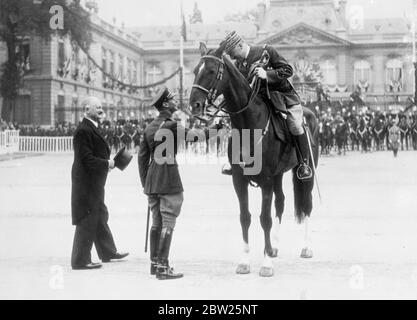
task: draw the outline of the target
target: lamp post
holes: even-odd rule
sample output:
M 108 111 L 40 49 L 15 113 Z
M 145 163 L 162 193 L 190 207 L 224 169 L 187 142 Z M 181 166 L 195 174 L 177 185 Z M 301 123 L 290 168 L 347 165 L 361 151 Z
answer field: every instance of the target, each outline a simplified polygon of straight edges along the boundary
M 183 101 L 184 96 L 183 98 L 184 89 L 183 85 L 184 67 L 184 41 L 187 40 L 183 37 L 185 37 L 184 31 L 185 33 L 185 23 L 183 9 L 183 4 L 181 0 L 181 23 L 180 42 L 180 72 L 179 76 L 180 80 L 179 93 L 179 98 L 180 110 L 184 110 Z
M 412 22 L 411 24 L 412 32 L 412 60 L 414 68 L 414 104 L 417 105 L 417 70 L 416 51 L 416 44 L 415 40 L 416 34 L 416 21 L 415 23 L 416 18 L 417 0 L 413 0 Z

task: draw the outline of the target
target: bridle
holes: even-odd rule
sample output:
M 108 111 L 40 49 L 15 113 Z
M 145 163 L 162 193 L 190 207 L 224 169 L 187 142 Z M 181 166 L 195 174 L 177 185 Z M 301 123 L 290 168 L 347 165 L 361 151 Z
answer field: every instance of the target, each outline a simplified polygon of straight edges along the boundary
M 205 55 L 201 57 L 202 62 L 203 60 L 210 59 L 219 62 L 217 70 L 216 76 L 213 80 L 211 85 L 209 89 L 197 84 L 193 84 L 192 87 L 200 90 L 206 93 L 207 94 L 207 98 L 206 98 L 209 105 L 210 106 L 212 106 L 214 101 L 217 99 L 218 95 L 218 87 L 219 83 L 223 80 L 224 72 L 224 63 L 223 58 L 219 58 L 215 56 L 207 55 Z
M 212 115 L 209 115 L 211 118 L 218 117 L 217 114 L 221 111 L 227 114 L 232 115 L 240 114 L 250 107 L 250 105 L 255 96 L 256 96 L 257 92 L 253 91 L 247 105 L 243 108 L 235 112 L 224 109 L 225 103 L 224 101 L 218 106 L 214 104 L 219 95 L 218 87 L 220 83 L 224 77 L 225 63 L 223 59 L 215 56 L 209 55 L 205 55 L 201 57 L 202 61 L 209 59 L 214 60 L 218 62 L 218 66 L 216 76 L 213 80 L 209 88 L 206 88 L 198 84 L 193 84 L 192 87 L 200 90 L 207 94 L 206 100 L 207 104 L 207 107 L 211 106 L 218 110 Z M 203 111 L 206 106 L 204 104 Z

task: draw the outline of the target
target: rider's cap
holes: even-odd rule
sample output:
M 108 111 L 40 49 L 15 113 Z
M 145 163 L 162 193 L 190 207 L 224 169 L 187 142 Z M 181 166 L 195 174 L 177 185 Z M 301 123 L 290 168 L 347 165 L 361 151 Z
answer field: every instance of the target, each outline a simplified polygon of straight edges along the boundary
M 176 96 L 166 87 L 162 87 L 157 93 L 152 102 L 151 105 L 158 109 L 162 108 L 163 107 L 163 103 L 171 100 Z
M 236 46 L 242 42 L 243 42 L 243 39 L 235 32 L 237 31 L 231 31 L 222 42 L 221 45 L 224 45 L 224 51 L 229 54 Z

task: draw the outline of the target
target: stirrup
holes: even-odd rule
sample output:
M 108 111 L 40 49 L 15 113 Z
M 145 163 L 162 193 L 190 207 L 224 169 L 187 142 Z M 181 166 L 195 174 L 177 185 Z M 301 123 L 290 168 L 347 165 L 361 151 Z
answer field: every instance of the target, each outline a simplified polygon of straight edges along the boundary
M 312 178 L 313 177 L 313 173 L 312 170 L 309 165 L 303 162 L 298 167 L 296 171 L 296 175 L 299 180 L 307 180 Z M 303 173 L 302 170 L 305 170 Z

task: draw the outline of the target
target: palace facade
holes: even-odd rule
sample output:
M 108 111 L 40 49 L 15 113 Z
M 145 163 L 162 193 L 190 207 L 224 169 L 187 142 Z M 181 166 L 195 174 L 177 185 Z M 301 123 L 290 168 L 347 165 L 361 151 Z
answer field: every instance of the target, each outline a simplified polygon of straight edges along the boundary
M 201 41 L 206 42 L 208 47 L 215 48 L 229 31 L 235 30 L 251 44 L 272 44 L 294 67 L 295 74 L 292 81 L 305 101 L 316 100 L 316 86 L 321 85 L 333 101 L 346 101 L 354 91 L 359 91 L 363 100 L 373 108 L 385 109 L 407 105 L 414 94 L 414 70 L 412 61 L 411 22 L 404 19 L 362 20 L 359 15 L 348 20 L 346 16 L 346 0 L 340 0 L 337 5 L 334 0 L 271 0 L 269 6 L 260 3 L 251 17 L 237 22 L 230 21 L 213 25 L 204 24 L 201 20 L 201 15 L 196 7 L 191 23 L 187 25 L 187 40 L 184 44 L 184 102 L 188 99 L 194 76 L 192 71 L 200 56 L 198 48 Z M 157 88 L 152 88 L 133 92 L 117 85 L 103 75 L 81 50 L 76 50 L 68 39 L 55 38 L 48 42 L 38 39 L 28 39 L 22 46 L 25 67 L 24 87 L 21 91 L 13 117 L 16 122 L 49 125 L 64 121 L 76 123 L 83 114 L 79 104 L 86 95 L 95 95 L 101 99 L 108 118 L 112 120 L 147 117 L 153 113 L 148 104 Z M 180 62 L 180 27 L 155 26 L 126 29 L 104 21 L 92 9 L 93 41 L 89 53 L 102 68 L 124 83 L 143 85 L 157 82 L 167 77 L 178 69 Z M 165 83 L 175 91 L 179 91 L 179 74 Z M 0 43 L 0 57 L 3 48 Z

